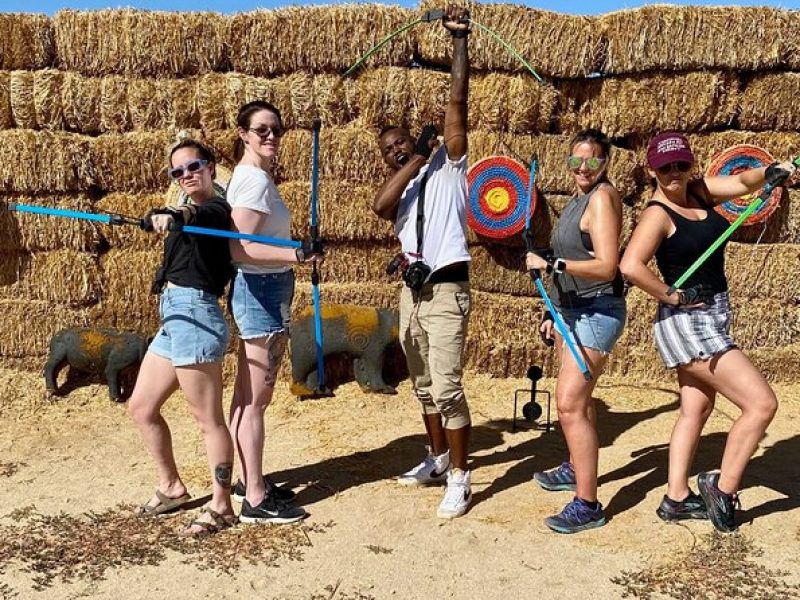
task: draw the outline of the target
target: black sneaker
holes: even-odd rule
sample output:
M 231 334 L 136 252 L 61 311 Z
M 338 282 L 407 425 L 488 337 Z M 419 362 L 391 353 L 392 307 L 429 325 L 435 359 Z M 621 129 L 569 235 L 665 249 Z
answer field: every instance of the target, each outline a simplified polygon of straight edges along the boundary
M 291 489 L 277 485 L 268 475 L 264 475 L 263 478 L 267 493 L 272 495 L 279 500 L 285 503 L 296 501 L 296 493 Z M 237 502 L 242 503 L 245 497 L 246 488 L 244 483 L 238 479 L 232 490 L 232 499 Z
M 737 495 L 724 493 L 718 488 L 719 472 L 700 472 L 697 478 L 698 489 L 706 505 L 709 518 L 717 530 L 728 533 L 736 530 L 735 513 L 739 501 Z
M 681 501 L 675 501 L 665 495 L 656 511 L 657 515 L 663 520 L 669 522 L 690 519 L 708 519 L 708 515 L 705 502 L 701 496 L 695 493 L 690 489 L 687 497 Z
M 260 523 L 269 523 L 284 524 L 293 523 L 304 519 L 307 515 L 306 511 L 301 507 L 295 506 L 276 499 L 273 495 L 268 493 L 259 505 L 254 507 L 250 505 L 246 498 L 242 501 L 242 506 L 239 518 L 240 522 L 247 524 Z

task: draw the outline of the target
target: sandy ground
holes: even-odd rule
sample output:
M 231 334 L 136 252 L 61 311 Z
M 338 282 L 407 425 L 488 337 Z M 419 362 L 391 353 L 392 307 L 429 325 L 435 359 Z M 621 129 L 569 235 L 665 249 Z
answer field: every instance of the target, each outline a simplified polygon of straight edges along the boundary
M 654 514 L 666 481 L 666 443 L 675 417 L 676 395 L 670 386 L 627 385 L 622 381 L 602 381 L 596 393 L 600 426 L 600 497 L 611 520 L 606 527 L 572 536 L 554 535 L 541 524 L 543 518 L 559 510 L 570 498 L 569 493 L 544 492 L 530 481 L 533 471 L 555 466 L 565 455 L 562 434 L 529 427 L 510 433 L 513 390 L 527 385 L 523 380 L 499 380 L 470 374 L 465 380 L 475 423 L 472 455 L 474 503 L 467 516 L 447 523 L 434 516 L 443 488 L 405 489 L 390 479 L 419 461 L 425 448 L 418 411 L 405 381 L 398 396 L 363 395 L 353 383 L 339 389 L 335 398 L 297 402 L 282 385 L 269 412 L 266 463 L 276 479 L 291 484 L 310 513 L 308 543 L 298 548 L 298 560 L 280 557 L 273 565 L 243 564 L 229 573 L 205 569 L 172 550 L 150 565 L 131 565 L 123 561 L 105 570 L 102 579 L 80 577 L 36 591 L 22 561 L 0 562 L 0 598 L 224 598 L 229 597 L 363 600 L 383 598 L 621 598 L 626 590 L 611 578 L 671 561 L 679 554 L 701 547 L 712 528 L 708 521 L 666 526 Z M 44 402 L 44 380 L 35 374 L 0 370 L 0 516 L 4 536 L 25 534 L 10 512 L 32 505 L 43 514 L 80 514 L 143 501 L 151 494 L 155 481 L 149 458 L 123 406 L 109 402 L 103 385 L 80 387 L 55 403 Z M 745 478 L 740 534 L 764 553 L 752 558 L 760 566 L 784 570 L 783 582 L 800 584 L 800 467 L 800 386 L 777 388 L 783 405 Z M 201 440 L 180 396 L 174 397 L 164 411 L 173 429 L 176 454 L 194 496 L 206 494 L 209 480 Z M 737 411 L 722 399 L 706 427 L 696 466 L 697 471 L 718 465 L 727 431 Z M 179 524 L 192 518 L 184 513 L 172 519 Z M 553 380 L 544 380 L 539 388 L 552 390 Z M 220 535 L 238 536 L 234 530 Z

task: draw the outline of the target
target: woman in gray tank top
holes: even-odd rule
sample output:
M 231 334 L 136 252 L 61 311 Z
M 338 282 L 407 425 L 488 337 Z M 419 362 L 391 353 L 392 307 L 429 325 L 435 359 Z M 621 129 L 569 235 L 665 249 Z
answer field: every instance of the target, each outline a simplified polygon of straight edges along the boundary
M 601 504 L 597 500 L 598 442 L 592 392 L 606 364 L 608 356 L 621 333 L 626 319 L 626 309 L 621 276 L 618 269 L 619 239 L 622 223 L 622 208 L 619 193 L 606 178 L 610 147 L 609 139 L 599 130 L 588 129 L 580 132 L 573 138 L 567 164 L 575 179 L 576 193 L 564 209 L 552 234 L 553 258 L 545 258 L 531 251 L 526 255 L 526 267 L 552 273 L 551 297 L 554 305 L 561 313 L 592 373 L 592 380 L 587 382 L 574 359 L 553 326 L 552 316 L 546 312 L 539 330 L 545 342 L 554 338 L 560 361 L 556 391 L 559 420 L 570 452 L 570 460 L 551 470 L 534 473 L 534 480 L 546 490 L 575 490 L 576 495 L 559 514 L 544 519 L 548 527 L 560 533 L 572 533 L 604 525 L 606 521 Z

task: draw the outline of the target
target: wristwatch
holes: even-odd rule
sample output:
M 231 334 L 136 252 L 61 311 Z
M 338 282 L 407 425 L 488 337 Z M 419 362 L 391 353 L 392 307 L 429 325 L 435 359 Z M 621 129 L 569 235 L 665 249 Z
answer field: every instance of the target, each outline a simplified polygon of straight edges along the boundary
M 562 258 L 555 258 L 553 265 L 553 269 L 556 274 L 560 274 L 566 271 L 566 260 Z

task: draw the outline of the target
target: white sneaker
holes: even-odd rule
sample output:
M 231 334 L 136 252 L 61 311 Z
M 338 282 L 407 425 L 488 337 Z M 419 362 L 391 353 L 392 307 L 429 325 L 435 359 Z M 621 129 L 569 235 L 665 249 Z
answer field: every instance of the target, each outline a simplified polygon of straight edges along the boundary
M 470 480 L 470 472 L 455 468 L 450 470 L 447 477 L 447 485 L 444 497 L 438 509 L 437 514 L 439 518 L 451 519 L 461 516 L 467 511 L 472 499 Z
M 422 462 L 412 469 L 397 478 L 397 482 L 402 485 L 408 486 L 427 485 L 445 482 L 450 469 L 449 450 L 444 454 L 437 456 L 432 454 L 430 447 L 428 447 L 428 454 Z

